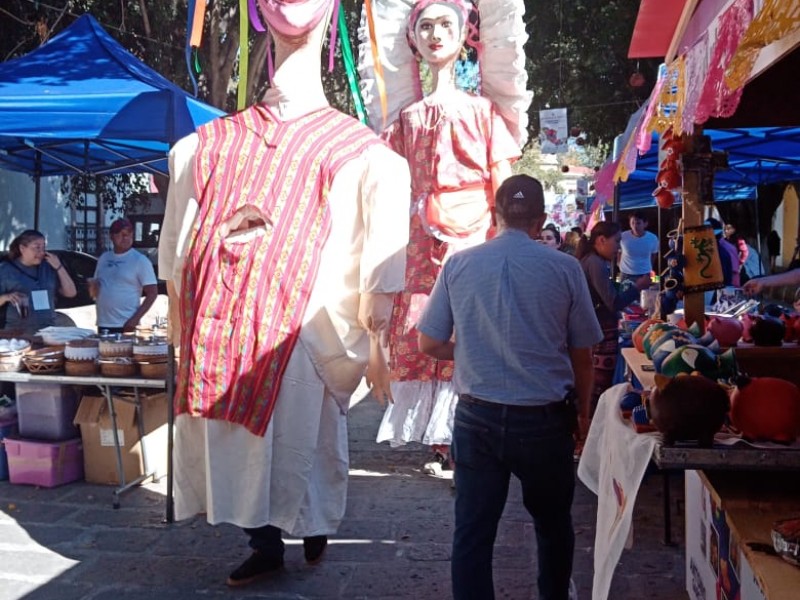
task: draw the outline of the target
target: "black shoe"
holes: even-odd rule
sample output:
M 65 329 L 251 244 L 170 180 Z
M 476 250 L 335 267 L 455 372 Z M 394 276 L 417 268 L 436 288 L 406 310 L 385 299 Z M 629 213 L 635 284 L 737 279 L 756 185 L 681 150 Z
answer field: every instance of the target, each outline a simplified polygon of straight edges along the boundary
M 247 585 L 272 574 L 282 569 L 284 563 L 282 558 L 269 557 L 255 550 L 252 555 L 248 558 L 236 569 L 231 573 L 226 582 L 228 586 L 234 587 Z
M 328 538 L 324 535 L 319 536 L 315 536 L 303 538 L 304 555 L 307 563 L 313 565 L 319 563 L 327 546 Z

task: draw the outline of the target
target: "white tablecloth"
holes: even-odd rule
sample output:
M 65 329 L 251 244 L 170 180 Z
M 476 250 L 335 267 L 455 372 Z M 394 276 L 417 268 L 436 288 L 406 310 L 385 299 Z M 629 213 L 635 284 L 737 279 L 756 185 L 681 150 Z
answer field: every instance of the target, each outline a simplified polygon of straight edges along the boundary
M 631 532 L 632 515 L 635 502 L 642 478 L 658 440 L 657 434 L 639 434 L 622 418 L 619 408 L 620 400 L 630 387 L 626 382 L 608 389 L 600 398 L 586 441 L 578 468 L 578 478 L 598 496 L 597 522 L 594 552 L 593 600 L 606 600 L 614 571 Z

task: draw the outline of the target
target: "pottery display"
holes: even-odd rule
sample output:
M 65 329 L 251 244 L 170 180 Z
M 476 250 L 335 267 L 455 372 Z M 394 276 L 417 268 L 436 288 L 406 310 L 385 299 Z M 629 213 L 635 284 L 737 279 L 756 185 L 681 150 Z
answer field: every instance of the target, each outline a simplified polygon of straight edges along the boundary
M 652 327 L 657 324 L 663 324 L 664 321 L 657 319 L 647 319 L 640 324 L 634 331 L 632 335 L 632 342 L 637 351 L 644 354 L 643 342 L 644 338 Z
M 655 374 L 656 387 L 652 390 L 649 401 L 650 417 L 654 425 L 662 434 L 664 445 L 671 445 L 679 441 L 694 442 L 701 447 L 712 447 L 714 435 L 721 429 L 730 405 L 728 394 L 720 385 L 708 378 L 701 375 L 683 375 L 671 378 Z
M 743 325 L 738 319 L 730 317 L 722 317 L 716 316 L 711 318 L 708 328 L 709 331 L 722 347 L 736 346 L 743 333 Z
M 670 377 L 674 377 L 682 373 L 689 374 L 696 372 L 712 379 L 716 379 L 719 368 L 716 354 L 706 347 L 698 344 L 688 344 L 678 348 L 668 355 L 661 363 L 661 374 Z
M 654 368 L 656 372 L 661 372 L 661 366 L 663 362 L 674 350 L 685 345 L 692 344 L 697 344 L 695 337 L 688 332 L 679 329 L 675 329 L 666 332 L 655 341 L 651 346 L 651 355 Z
M 783 443 L 793 443 L 800 434 L 800 388 L 792 382 L 773 377 L 739 377 L 736 382 L 736 386 L 731 395 L 731 422 L 747 439 Z
M 781 346 L 785 335 L 785 325 L 779 317 L 770 316 L 765 314 L 752 317 L 752 324 L 749 328 L 749 334 L 753 342 L 757 346 Z
M 677 329 L 676 326 L 666 323 L 660 323 L 654 325 L 643 338 L 643 347 L 645 355 L 648 359 L 652 359 L 652 347 L 659 338 L 664 335 L 667 331 L 671 331 Z

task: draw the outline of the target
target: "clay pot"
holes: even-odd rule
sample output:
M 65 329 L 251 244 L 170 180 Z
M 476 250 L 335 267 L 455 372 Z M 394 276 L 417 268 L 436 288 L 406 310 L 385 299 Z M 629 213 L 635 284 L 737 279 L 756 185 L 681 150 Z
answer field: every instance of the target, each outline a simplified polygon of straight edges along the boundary
M 675 197 L 672 192 L 660 186 L 659 185 L 652 194 L 660 208 L 665 209 L 671 208 L 675 201 Z
M 648 359 L 652 359 L 652 347 L 655 342 L 668 331 L 676 330 L 678 328 L 673 325 L 666 323 L 660 323 L 651 327 L 643 339 L 643 347 L 645 355 Z
M 738 319 L 727 317 L 713 317 L 710 321 L 708 329 L 723 348 L 724 347 L 736 346 L 741 337 L 743 330 L 743 325 Z
M 778 318 L 766 315 L 753 316 L 753 322 L 749 329 L 750 336 L 752 337 L 753 343 L 757 346 L 781 346 L 785 335 L 785 324 Z
M 672 190 L 680 187 L 681 183 L 680 175 L 677 169 L 670 166 L 659 170 L 656 179 L 657 185 L 667 190 Z
M 698 373 L 716 380 L 719 367 L 716 354 L 706 347 L 696 344 L 688 344 L 678 348 L 669 354 L 661 363 L 661 374 L 671 378 L 681 374 Z
M 657 319 L 647 319 L 640 324 L 634 331 L 632 335 L 632 341 L 635 347 L 640 353 L 644 353 L 643 340 L 646 335 L 653 326 L 660 323 L 664 323 L 664 321 Z
M 750 330 L 754 322 L 755 317 L 752 313 L 747 313 L 741 316 L 741 320 L 743 327 L 742 335 L 741 340 L 747 343 L 752 343 L 752 337 L 750 333 Z
M 678 441 L 695 441 L 699 447 L 712 447 L 714 436 L 719 430 L 724 422 L 730 403 L 728 395 L 722 387 L 713 381 L 701 375 L 683 375 L 671 379 L 656 373 L 656 386 L 652 391 L 650 397 L 650 416 L 654 425 L 662 433 L 664 445 L 671 445 Z
M 661 372 L 661 367 L 664 360 L 675 350 L 680 347 L 690 344 L 697 344 L 696 338 L 688 332 L 679 329 L 675 329 L 666 332 L 657 340 L 651 345 L 651 353 L 653 365 L 656 372 Z
M 780 317 L 784 324 L 785 328 L 785 334 L 783 338 L 785 342 L 791 342 L 797 340 L 797 323 L 800 318 L 797 314 L 790 314 L 784 313 Z
M 800 433 L 800 388 L 792 382 L 772 377 L 758 377 L 750 378 L 742 377 L 737 380 L 737 386 L 731 395 L 731 422 L 747 439 L 792 444 Z

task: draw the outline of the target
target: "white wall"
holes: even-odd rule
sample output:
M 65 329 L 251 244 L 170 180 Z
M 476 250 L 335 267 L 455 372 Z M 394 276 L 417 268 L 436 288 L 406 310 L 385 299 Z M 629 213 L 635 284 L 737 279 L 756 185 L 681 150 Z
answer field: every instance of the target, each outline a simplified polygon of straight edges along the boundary
M 32 177 L 25 174 L 0 169 L 0 250 L 6 250 L 13 239 L 24 230 L 34 228 L 35 185 Z M 48 246 L 54 249 L 67 248 L 66 227 L 70 224 L 71 210 L 65 205 L 60 193 L 60 178 L 54 177 L 41 178 L 39 229 L 46 236 Z

